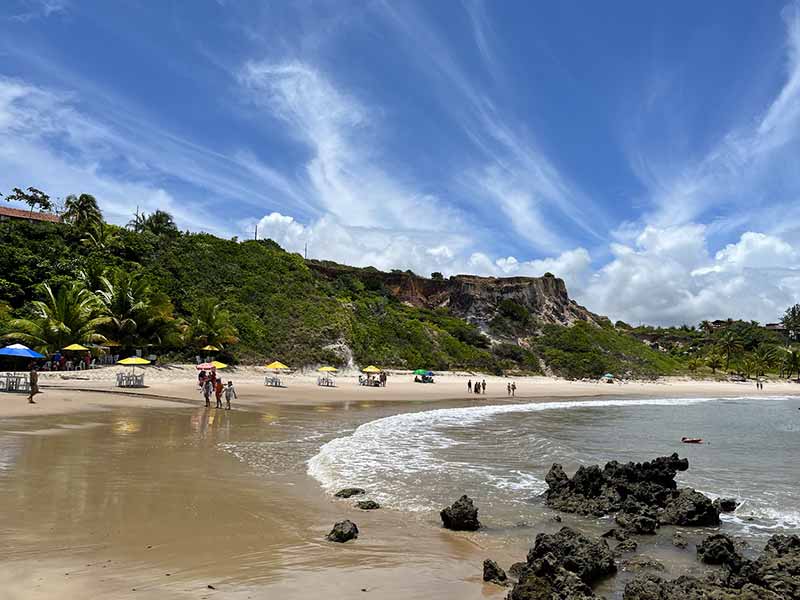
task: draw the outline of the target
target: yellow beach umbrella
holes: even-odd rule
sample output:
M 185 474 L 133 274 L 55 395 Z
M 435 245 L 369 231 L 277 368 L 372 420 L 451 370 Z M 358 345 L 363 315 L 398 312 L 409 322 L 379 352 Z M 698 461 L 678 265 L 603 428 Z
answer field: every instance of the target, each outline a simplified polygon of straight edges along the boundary
M 201 349 L 201 350 L 208 351 L 217 351 L 221 350 L 217 347 L 209 344 L 202 348 Z
M 128 358 L 122 359 L 118 361 L 118 364 L 129 366 L 135 366 L 148 365 L 152 361 L 139 357 L 133 356 Z
M 323 366 L 318 369 L 318 371 L 323 372 L 327 372 L 331 373 L 333 372 L 337 372 L 338 370 L 337 368 L 330 366 Z
M 368 366 L 362 370 L 365 373 L 380 373 L 381 369 L 373 365 L 369 365 L 371 366 Z
M 211 361 L 211 365 L 217 369 L 221 370 L 227 368 L 228 365 L 219 361 L 213 360 L 215 361 Z
M 75 343 L 63 348 L 63 350 L 70 351 L 87 351 L 90 350 L 86 347 L 82 345 Z
M 265 366 L 267 369 L 276 370 L 289 370 L 289 367 L 282 363 L 278 361 L 275 361 Z

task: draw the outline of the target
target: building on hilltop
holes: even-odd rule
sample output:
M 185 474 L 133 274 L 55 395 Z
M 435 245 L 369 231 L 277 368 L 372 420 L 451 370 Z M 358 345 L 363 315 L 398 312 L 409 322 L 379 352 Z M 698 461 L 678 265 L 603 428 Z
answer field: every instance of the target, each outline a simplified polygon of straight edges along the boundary
M 21 220 L 59 223 L 63 222 L 60 216 L 52 213 L 44 212 L 34 212 L 27 210 L 0 206 L 0 221 L 11 220 Z

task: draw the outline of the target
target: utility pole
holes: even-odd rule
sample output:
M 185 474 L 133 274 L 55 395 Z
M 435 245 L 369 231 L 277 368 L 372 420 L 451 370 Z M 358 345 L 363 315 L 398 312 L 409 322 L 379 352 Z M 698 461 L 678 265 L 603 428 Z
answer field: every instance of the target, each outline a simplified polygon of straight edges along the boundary
M 254 240 L 256 240 L 257 242 L 258 236 L 258 222 L 256 222 L 255 227 L 254 236 Z
M 307 255 L 308 243 L 306 242 L 304 246 L 304 259 L 307 260 Z

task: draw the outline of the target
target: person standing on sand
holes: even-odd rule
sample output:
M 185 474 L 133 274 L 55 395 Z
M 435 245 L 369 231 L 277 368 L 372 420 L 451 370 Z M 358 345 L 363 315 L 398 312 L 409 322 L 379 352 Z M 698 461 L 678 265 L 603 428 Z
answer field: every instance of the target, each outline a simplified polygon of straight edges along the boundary
M 482 393 L 485 394 L 486 388 L 486 383 L 485 379 L 481 382 Z
M 471 379 L 469 379 L 467 384 L 468 392 L 469 393 L 473 392 L 472 391 L 472 384 Z
M 512 382 L 511 385 L 511 396 L 515 398 L 516 386 L 515 382 Z
M 509 381 L 507 384 L 507 395 L 510 396 L 511 396 L 511 384 Z
M 38 373 L 33 364 L 30 368 L 29 379 L 29 385 L 30 389 L 28 399 L 28 403 L 35 405 L 34 396 L 41 393 L 38 384 Z
M 221 378 L 217 378 L 215 386 L 216 408 L 221 409 L 222 407 L 222 396 L 224 389 L 224 385 Z
M 213 386 L 212 382 L 210 378 L 205 380 L 202 389 L 203 395 L 205 399 L 205 406 L 210 408 L 210 401 L 211 395 L 213 391 Z
M 226 410 L 231 410 L 231 397 L 238 399 L 235 389 L 233 386 L 232 381 L 228 381 L 227 386 L 225 389 Z

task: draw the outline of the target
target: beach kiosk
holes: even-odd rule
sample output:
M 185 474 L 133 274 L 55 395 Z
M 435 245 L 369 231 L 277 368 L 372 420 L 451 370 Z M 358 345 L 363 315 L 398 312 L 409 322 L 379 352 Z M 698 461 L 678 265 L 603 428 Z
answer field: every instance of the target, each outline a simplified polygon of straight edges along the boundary
M 138 366 L 143 366 L 151 364 L 149 360 L 136 356 L 118 360 L 118 364 L 131 367 L 130 373 L 117 372 L 117 387 L 126 388 L 138 388 L 145 387 L 144 380 L 144 373 L 137 374 L 135 368 Z
M 30 388 L 30 383 L 28 373 L 14 371 L 0 373 L 0 392 L 25 393 L 29 392 Z M 33 350 L 22 344 L 16 344 L 9 345 L 0 349 L 0 356 L 15 358 L 21 363 L 32 360 L 45 358 L 45 356 Z
M 322 376 L 318 377 L 317 382 L 318 386 L 325 387 L 336 387 L 334 375 L 338 370 L 337 368 L 330 366 L 323 366 L 318 369 L 318 371 L 324 374 Z
M 265 366 L 267 369 L 272 370 L 274 374 L 265 376 L 264 383 L 265 386 L 280 387 L 284 387 L 280 378 L 280 374 L 289 370 L 290 370 L 288 366 L 278 361 L 275 361 Z

